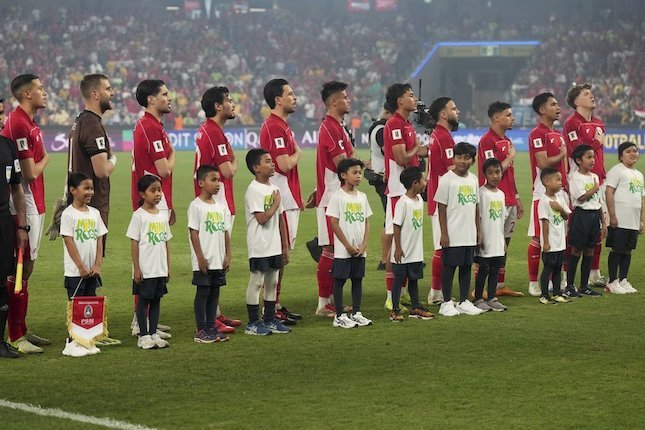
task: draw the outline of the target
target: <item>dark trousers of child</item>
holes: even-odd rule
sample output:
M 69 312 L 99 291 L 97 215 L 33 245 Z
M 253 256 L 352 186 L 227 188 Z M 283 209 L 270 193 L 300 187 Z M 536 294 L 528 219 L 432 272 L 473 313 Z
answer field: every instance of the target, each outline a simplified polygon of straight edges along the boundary
M 343 289 L 346 279 L 342 279 L 334 278 L 333 289 L 334 304 L 337 316 L 340 316 L 343 312 Z M 353 313 L 359 312 L 360 310 L 362 295 L 362 282 L 363 278 L 351 278 L 352 290 L 352 303 Z
M 609 254 L 608 259 L 608 269 L 609 281 L 612 282 L 617 279 L 621 280 L 626 279 L 628 274 L 631 261 L 631 253 L 627 252 L 617 252 L 612 250 Z
M 588 285 L 593 257 L 593 253 L 592 255 L 582 255 L 582 260 L 580 268 L 580 283 L 579 287 L 584 290 Z M 575 277 L 578 263 L 581 257 L 580 255 L 576 256 L 570 253 L 567 266 L 567 287 L 573 287 L 575 282 Z
M 161 298 L 149 299 L 139 298 L 136 309 L 136 314 L 139 326 L 140 336 L 151 335 L 156 333 L 160 315 L 160 302 Z
M 459 272 L 458 277 L 459 281 L 460 303 L 468 299 L 468 294 L 470 286 L 471 276 L 471 269 L 472 265 L 452 266 L 444 264 L 441 276 L 442 291 L 444 299 L 444 301 L 450 301 L 452 294 L 452 283 L 456 269 L 459 268 Z
M 406 279 L 406 276 L 399 276 L 395 274 L 392 285 L 392 299 L 393 309 L 400 309 L 400 299 L 402 287 Z M 410 296 L 412 309 L 416 309 L 421 307 L 419 297 L 418 280 L 408 279 L 408 292 Z
M 215 325 L 216 313 L 220 290 L 220 287 L 202 285 L 198 285 L 196 288 L 196 292 L 194 300 L 194 309 L 197 329 L 199 330 L 212 329 Z
M 488 283 L 487 292 L 489 300 L 493 299 L 496 295 L 498 279 L 500 268 L 505 266 L 504 256 L 492 257 L 488 258 L 484 257 L 478 257 L 477 261 L 479 265 L 475 282 L 475 301 L 483 299 L 483 293 L 486 280 L 488 278 Z
M 559 263 L 554 264 L 553 262 L 548 262 L 549 258 L 544 258 L 544 255 L 549 253 L 543 253 L 543 270 L 540 277 L 540 281 L 541 295 L 544 297 L 549 297 L 549 281 L 551 281 L 553 286 L 553 295 L 561 295 L 561 275 L 562 265 L 561 258 Z

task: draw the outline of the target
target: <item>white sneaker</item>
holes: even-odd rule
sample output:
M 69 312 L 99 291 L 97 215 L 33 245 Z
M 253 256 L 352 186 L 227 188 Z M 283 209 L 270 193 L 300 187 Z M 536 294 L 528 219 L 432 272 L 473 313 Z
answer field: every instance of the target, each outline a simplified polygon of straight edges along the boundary
M 131 332 L 132 336 L 138 336 L 140 332 L 140 331 L 136 314 L 136 312 L 133 316 L 133 318 L 131 324 Z
M 79 345 L 82 347 L 88 350 L 88 355 L 94 355 L 102 352 L 101 351 L 95 344 L 90 347 L 88 347 L 84 345 Z
M 549 281 L 548 286 L 548 290 L 551 295 L 553 292 L 553 285 L 552 281 Z
M 530 282 L 528 291 L 530 296 L 537 297 L 541 296 L 541 290 L 538 282 Z
M 455 307 L 454 303 L 451 299 L 450 301 L 444 302 L 441 305 L 439 310 L 439 314 L 448 317 L 458 316 L 460 314 L 459 310 Z
M 150 335 L 139 336 L 137 343 L 138 348 L 147 349 L 153 349 L 158 347 L 157 345 Z
M 157 329 L 156 334 L 162 339 L 168 339 L 172 338 L 172 335 L 163 331 L 159 329 Z
M 476 307 L 475 307 L 471 301 L 467 299 L 460 303 L 456 305 L 456 308 L 458 312 L 469 315 L 478 315 L 484 312 L 483 310 Z
M 157 329 L 166 332 L 171 331 L 171 327 L 167 325 L 159 323 L 158 322 Z
M 626 294 L 627 292 L 621 284 L 618 279 L 615 279 L 614 281 L 607 283 L 605 287 L 605 291 L 607 291 L 613 294 Z
M 80 357 L 84 356 L 89 355 L 89 350 L 81 346 L 75 341 L 69 339 L 66 339 L 66 344 L 62 354 L 66 356 L 76 357 Z
M 626 278 L 622 280 L 621 280 L 619 284 L 626 292 L 627 293 L 636 293 L 638 292 Z
M 442 290 L 438 290 L 430 289 L 430 291 L 428 295 L 428 303 L 431 304 L 439 304 L 443 303 L 444 299 L 443 295 Z
M 357 322 L 352 320 L 344 313 L 339 316 L 335 316 L 333 322 L 333 327 L 337 327 L 349 329 L 350 328 L 354 328 L 358 326 Z
M 158 348 L 164 348 L 169 346 L 169 343 L 160 336 L 160 331 L 156 331 L 158 332 L 150 336 L 152 340 Z
M 18 350 L 21 353 L 25 354 L 42 353 L 43 349 L 35 345 L 30 342 L 24 337 L 23 337 L 16 341 L 17 342 L 12 342 L 12 346 Z
M 363 316 L 361 312 L 357 312 L 353 314 L 352 314 L 350 318 L 352 321 L 356 322 L 359 327 L 368 326 L 368 325 L 372 325 L 372 320 L 369 319 Z

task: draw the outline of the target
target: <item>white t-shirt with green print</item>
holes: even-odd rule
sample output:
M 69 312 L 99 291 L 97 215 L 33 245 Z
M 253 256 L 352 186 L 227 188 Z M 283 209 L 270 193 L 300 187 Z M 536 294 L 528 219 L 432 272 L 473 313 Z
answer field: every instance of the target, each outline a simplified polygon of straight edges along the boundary
M 139 207 L 133 214 L 129 225 L 126 234 L 128 238 L 138 241 L 139 251 L 139 265 L 144 279 L 163 277 L 167 277 L 169 272 L 167 263 L 168 261 L 166 243 L 172 238 L 167 213 L 162 210 L 156 214 L 151 213 Z
M 478 250 L 477 255 L 486 258 L 504 256 L 505 252 L 505 248 L 504 225 L 506 217 L 505 195 L 503 191 L 499 189 L 492 191 L 485 186 L 480 186 L 479 191 L 480 219 L 480 227 L 483 247 Z
M 216 200 L 213 199 L 210 203 L 204 202 L 201 198 L 197 197 L 189 204 L 188 211 L 188 229 L 197 231 L 202 252 L 208 263 L 208 270 L 221 270 L 223 267 L 223 261 L 225 257 L 225 234 L 230 230 L 231 214 L 226 201 Z M 189 240 L 191 255 L 192 271 L 199 271 L 199 266 L 195 251 L 190 240 L 190 233 Z
M 356 194 L 350 194 L 341 188 L 332 194 L 325 215 L 339 219 L 339 227 L 344 234 L 349 243 L 355 246 L 360 246 L 364 240 L 367 220 L 372 215 L 372 211 L 365 193 L 356 190 Z M 352 257 L 338 238 L 334 234 L 334 258 L 343 259 L 347 259 Z M 366 252 L 361 256 L 366 257 Z
M 414 263 L 423 261 L 423 215 L 424 205 L 421 196 L 417 195 L 415 200 L 404 194 L 396 203 L 393 220 L 393 224 L 401 227 L 401 247 L 405 256 L 401 260 L 400 264 Z M 391 260 L 395 264 L 394 255 L 395 246 L 393 240 Z
M 452 170 L 441 176 L 434 198 L 436 202 L 447 206 L 447 227 L 450 247 L 476 246 L 477 242 L 476 217 L 476 207 L 479 201 L 478 192 L 479 186 L 477 176 L 469 172 L 467 176 L 459 176 Z
M 544 219 L 548 220 L 549 226 L 548 240 L 550 247 L 549 252 L 554 252 L 566 250 L 566 230 L 567 222 L 559 211 L 552 209 L 550 205 L 550 201 L 557 201 L 567 214 L 571 213 L 563 191 L 556 193 L 552 198 L 545 194 L 540 198 L 537 209 L 540 222 Z M 541 227 L 540 234 L 540 243 L 543 248 L 544 245 L 544 236 Z
M 614 195 L 615 207 L 615 211 L 618 222 L 618 228 L 633 230 L 640 230 L 641 208 L 642 200 L 645 195 L 645 184 L 643 174 L 637 169 L 628 167 L 620 163 L 610 169 L 606 178 L 605 185 L 616 190 Z
M 261 183 L 254 179 L 247 188 L 245 198 L 246 234 L 248 258 L 259 258 L 275 256 L 282 254 L 282 249 L 279 222 L 280 217 L 283 212 L 283 207 L 281 202 L 277 211 L 265 224 L 261 225 L 257 222 L 254 214 L 268 210 L 273 205 L 273 193 L 278 190 L 278 187 L 269 183 L 267 184 Z

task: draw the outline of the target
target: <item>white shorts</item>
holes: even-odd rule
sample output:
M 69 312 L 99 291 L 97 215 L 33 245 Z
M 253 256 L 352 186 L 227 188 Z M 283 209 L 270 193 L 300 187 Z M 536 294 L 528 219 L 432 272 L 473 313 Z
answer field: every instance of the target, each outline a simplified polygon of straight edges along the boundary
M 290 210 L 285 210 L 282 215 L 285 223 L 285 228 L 287 236 L 287 242 L 291 250 L 295 249 L 295 244 L 297 233 L 300 213 L 300 209 L 292 209 Z
M 396 205 L 400 198 L 400 196 L 389 197 L 388 195 L 387 199 L 385 215 L 385 235 L 394 235 L 393 222 L 393 218 Z
M 31 226 L 30 227 L 30 232 L 28 233 L 29 245 L 29 260 L 34 261 L 37 259 L 38 255 L 44 227 L 45 213 L 42 214 L 27 214 L 26 217 L 27 225 Z
M 442 248 L 440 244 L 441 232 L 441 231 L 438 214 L 436 211 L 435 214 L 431 216 L 432 227 L 432 231 L 434 250 L 441 250 Z
M 326 208 L 322 207 L 317 207 L 316 210 L 317 223 L 318 239 L 318 244 L 321 246 L 326 246 L 333 245 L 333 233 L 331 229 L 330 218 L 326 214 Z
M 234 225 L 235 219 L 235 215 L 231 215 L 230 224 L 229 237 L 232 237 L 232 233 Z
M 510 239 L 514 230 L 517 220 L 517 206 L 506 206 L 506 216 L 504 224 L 504 236 L 506 239 Z

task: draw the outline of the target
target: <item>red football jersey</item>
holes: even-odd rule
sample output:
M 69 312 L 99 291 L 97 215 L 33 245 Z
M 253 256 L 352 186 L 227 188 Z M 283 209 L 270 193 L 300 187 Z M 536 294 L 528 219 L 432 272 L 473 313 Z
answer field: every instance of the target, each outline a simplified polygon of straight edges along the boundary
M 260 146 L 269 152 L 275 163 L 275 172 L 274 176 L 270 178 L 271 183 L 275 185 L 279 188 L 281 196 L 281 200 L 284 210 L 299 209 L 303 209 L 303 204 L 301 194 L 298 171 L 298 167 L 296 166 L 288 172 L 281 171 L 276 160 L 279 155 L 286 155 L 290 156 L 294 154 L 296 144 L 291 130 L 286 121 L 272 113 L 267 118 L 261 127 L 260 136 Z
M 551 130 L 540 122 L 529 134 L 529 150 L 530 164 L 533 181 L 533 191 L 532 200 L 538 200 L 544 194 L 545 189 L 540 179 L 540 174 L 541 170 L 537 165 L 535 154 L 539 152 L 546 152 L 546 157 L 551 157 L 560 153 L 562 145 L 566 145 L 564 138 L 561 133 L 555 129 Z M 563 187 L 568 190 L 568 186 L 564 159 L 553 167 L 560 171 L 562 178 Z
M 352 154 L 353 150 L 351 140 L 343 126 L 332 116 L 326 115 L 321 124 L 318 135 L 318 141 L 316 159 L 316 174 L 317 178 L 316 197 L 316 207 L 327 207 L 332 194 L 340 188 L 340 181 L 337 174 L 337 168 L 333 161 L 334 158 L 343 153 L 349 158 Z
M 132 164 L 131 198 L 133 210 L 138 209 L 140 197 L 137 187 L 137 183 L 140 178 L 147 174 L 151 174 L 160 178 L 162 187 L 163 197 L 158 206 L 159 209 L 170 209 L 173 207 L 172 202 L 172 174 L 165 178 L 161 178 L 155 165 L 155 161 L 168 157 L 170 153 L 170 142 L 162 123 L 155 118 L 152 114 L 145 112 L 144 116 L 139 119 L 135 126 L 133 135 Z
M 41 161 L 45 153 L 43 138 L 42 133 L 39 127 L 19 105 L 15 110 L 8 115 L 2 135 L 10 139 L 15 143 L 19 160 L 33 159 L 34 163 Z M 24 189 L 25 206 L 27 214 L 41 214 L 45 213 L 44 173 L 28 184 L 28 188 Z
M 603 137 L 606 131 L 604 123 L 596 117 L 592 117 L 589 122 L 581 115 L 577 111 L 565 121 L 563 130 L 565 139 L 567 143 L 567 154 L 569 158 L 569 175 L 578 169 L 572 157 L 573 150 L 579 145 L 584 144 L 590 145 L 594 149 L 595 163 L 592 172 L 597 175 L 601 185 L 606 177 L 606 172 L 604 162 L 604 143 L 595 138 L 597 129 Z
M 197 183 L 196 176 L 196 172 L 199 167 L 203 165 L 211 165 L 218 166 L 223 163 L 232 161 L 232 148 L 225 135 L 223 130 L 219 124 L 212 119 L 208 119 L 200 125 L 196 138 L 196 151 L 194 169 L 194 189 L 196 198 L 202 193 Z M 222 175 L 220 175 L 222 186 L 216 197 L 216 198 L 226 202 L 232 215 L 235 215 L 234 189 L 233 184 L 233 178 L 226 178 Z
M 478 175 L 480 187 L 485 183 L 485 176 L 482 167 L 485 161 L 490 158 L 495 158 L 501 162 L 507 159 L 509 155 L 509 149 L 512 143 L 508 137 L 504 136 L 499 136 L 492 128 L 481 137 L 478 147 Z M 517 206 L 517 201 L 516 197 L 517 192 L 514 173 L 514 165 L 511 163 L 506 170 L 502 172 L 502 176 L 498 186 L 505 194 L 505 206 Z
M 419 157 L 415 155 L 409 163 L 405 166 L 401 166 L 395 161 L 393 153 L 393 147 L 397 145 L 404 145 L 406 152 L 413 148 L 416 142 L 416 133 L 412 124 L 398 113 L 394 113 L 387 121 L 384 128 L 383 136 L 384 144 L 383 148 L 385 164 L 385 177 L 387 186 L 386 191 L 386 195 L 390 197 L 396 197 L 405 194 L 406 190 L 400 181 L 400 175 L 404 168 L 410 166 L 419 166 Z
M 453 154 L 455 143 L 449 130 L 438 123 L 430 137 L 429 157 L 430 161 L 427 188 L 427 202 L 429 215 L 434 215 L 436 210 L 436 204 L 434 197 L 438 186 L 439 180 L 449 169 L 454 163 L 453 158 Z

